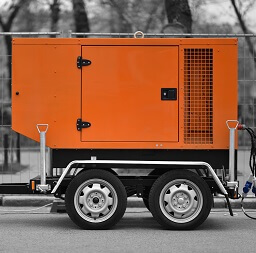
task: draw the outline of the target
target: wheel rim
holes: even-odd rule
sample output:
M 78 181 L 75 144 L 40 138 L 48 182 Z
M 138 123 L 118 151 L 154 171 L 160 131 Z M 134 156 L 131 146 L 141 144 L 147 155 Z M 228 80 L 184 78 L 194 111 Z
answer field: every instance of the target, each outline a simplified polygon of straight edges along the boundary
M 99 223 L 108 220 L 114 213 L 117 207 L 118 200 L 116 191 L 111 184 L 104 180 L 100 179 L 90 179 L 79 186 L 75 193 L 74 198 L 74 205 L 77 212 L 83 219 L 89 222 L 95 223 Z
M 188 180 L 184 179 L 178 179 L 172 181 L 165 185 L 160 194 L 159 202 L 161 210 L 165 217 L 174 222 L 179 223 L 186 223 L 191 221 L 196 218 L 202 209 L 203 203 L 203 197 L 201 192 L 198 186 L 192 182 Z

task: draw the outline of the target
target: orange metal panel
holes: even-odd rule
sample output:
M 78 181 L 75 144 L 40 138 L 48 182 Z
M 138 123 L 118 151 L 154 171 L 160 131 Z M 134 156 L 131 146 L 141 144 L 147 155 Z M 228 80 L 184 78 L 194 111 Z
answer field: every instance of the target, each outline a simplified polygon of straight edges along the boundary
M 91 127 L 82 130 L 82 141 L 141 141 L 178 141 L 178 100 L 161 100 L 161 88 L 174 88 L 178 89 L 178 47 L 173 46 L 169 47 L 165 46 L 149 46 L 145 47 L 139 46 L 85 46 L 82 50 L 82 54 L 83 58 L 91 60 L 92 64 L 82 68 L 82 119 L 91 122 Z
M 15 38 L 13 40 L 13 44 L 18 45 L 110 45 L 114 46 L 125 45 L 140 45 L 144 46 L 153 45 L 151 46 L 160 45 L 191 45 L 189 46 L 202 45 L 237 45 L 237 38 L 145 38 L 141 39 L 137 38 L 138 39 L 132 38 L 53 38 Z
M 237 46 L 233 45 L 228 46 L 224 45 L 219 45 L 214 52 L 215 63 L 214 68 L 214 94 L 215 94 L 213 103 L 214 107 L 214 137 L 219 146 L 225 148 L 229 148 L 229 131 L 226 125 L 226 120 L 238 119 L 238 77 L 237 73 L 238 65 L 238 57 Z M 236 140 L 236 148 L 238 142 Z
M 76 130 L 75 123 L 80 114 L 81 77 L 76 65 L 76 57 L 81 51 L 81 47 L 77 45 L 53 46 L 55 45 L 15 45 L 13 48 L 13 77 L 12 100 L 12 129 L 39 142 L 39 134 L 36 128 L 36 124 L 45 123 L 50 125 L 47 134 L 47 145 L 51 147 L 70 145 L 75 137 L 79 140 L 79 134 Z
M 238 84 L 237 80 L 238 76 L 237 72 L 238 68 L 237 43 L 233 45 L 217 45 L 210 43 L 206 45 L 184 45 L 180 46 L 180 65 L 184 67 L 184 50 L 190 48 L 198 49 L 207 48 L 213 50 L 213 60 L 212 79 L 213 92 L 212 96 L 213 100 L 212 106 L 213 106 L 212 114 L 213 118 L 213 144 L 184 144 L 184 131 L 180 131 L 180 143 L 187 149 L 228 149 L 229 145 L 229 133 L 226 124 L 226 120 L 231 119 L 238 119 Z M 184 95 L 182 94 L 184 89 L 184 70 L 181 66 L 180 77 L 180 104 L 184 105 Z M 179 112 L 180 116 L 180 123 L 181 129 L 184 122 L 184 109 L 182 105 Z M 195 79 L 200 80 L 199 75 L 201 74 L 195 72 Z M 202 105 L 203 98 L 198 103 Z
M 12 126 L 14 130 L 32 139 L 39 141 L 39 135 L 36 128 L 36 124 L 43 123 L 49 124 L 46 144 L 53 148 L 103 148 L 160 149 L 227 149 L 229 136 L 225 121 L 229 119 L 237 119 L 237 39 L 161 39 L 47 39 L 13 39 L 13 61 Z M 213 49 L 213 142 L 209 144 L 191 144 L 185 143 L 184 134 L 184 52 L 185 48 Z M 179 83 L 177 108 L 178 116 L 173 112 L 170 105 L 175 101 L 161 101 L 159 88 L 171 85 L 171 80 Z M 84 51 L 84 56 L 92 59 L 92 65 L 81 70 L 77 68 L 76 63 L 77 56 L 81 55 L 81 49 L 83 45 L 87 48 L 95 48 L 91 51 Z M 97 126 L 97 131 L 88 136 L 89 131 L 93 130 L 93 127 L 82 130 L 84 137 L 76 128 L 76 120 L 81 117 L 81 107 L 84 119 Z M 169 69 L 176 68 L 171 56 L 178 57 L 179 65 L 176 76 L 169 75 Z M 147 84 L 150 89 L 149 96 L 144 96 L 144 88 L 137 84 Z M 98 132 L 103 122 L 112 123 L 112 127 L 106 126 L 103 132 Z M 115 54 L 123 57 L 125 65 L 116 61 Z M 178 56 L 170 50 L 171 46 L 178 46 Z M 87 86 L 87 81 L 94 83 L 99 83 L 100 90 L 95 86 Z M 125 122 L 129 118 L 137 119 L 135 125 Z M 170 112 L 169 123 L 161 121 Z M 123 52 L 119 51 L 119 45 L 128 49 L 122 56 Z M 141 80 L 127 87 L 127 79 L 131 84 L 134 79 Z M 174 129 L 174 135 L 172 136 L 167 126 L 168 125 Z M 112 105 L 108 104 L 109 96 L 116 103 Z M 82 93 L 81 80 L 83 74 L 83 102 L 81 97 Z M 96 73 L 95 67 L 96 61 L 101 66 Z M 133 57 L 134 52 L 144 55 L 142 57 Z M 128 93 L 129 101 L 120 99 Z M 102 77 L 106 77 L 107 85 L 102 84 Z M 148 127 L 151 118 L 156 125 Z M 157 65 L 151 64 L 150 53 Z M 160 53 L 162 47 L 168 49 L 165 53 Z M 149 52 L 154 47 L 160 50 Z M 161 74 L 155 76 L 155 69 Z M 157 84 L 154 89 L 152 79 Z M 87 110 L 87 105 L 95 107 Z M 103 48 L 108 48 L 109 51 L 103 52 Z M 88 78 L 87 74 L 96 74 Z M 123 110 L 128 117 L 123 117 Z M 100 97 L 92 102 L 92 98 Z M 112 117 L 110 122 L 106 116 Z M 131 47 L 135 49 L 128 53 Z M 109 89 L 111 83 L 113 90 Z M 102 119 L 95 116 L 101 115 Z M 132 93 L 136 89 L 138 93 Z M 85 140 L 81 142 L 81 136 Z M 138 96 L 142 96 L 141 101 Z M 113 115 L 109 115 L 110 110 Z M 118 116 L 115 120 L 114 115 Z M 140 71 L 136 71 L 139 67 Z

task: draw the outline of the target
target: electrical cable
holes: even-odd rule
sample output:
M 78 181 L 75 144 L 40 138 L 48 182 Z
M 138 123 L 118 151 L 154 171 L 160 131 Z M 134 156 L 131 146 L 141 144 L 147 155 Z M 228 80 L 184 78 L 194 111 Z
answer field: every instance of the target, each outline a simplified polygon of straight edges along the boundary
M 248 132 L 251 138 L 251 149 L 249 162 L 249 166 L 254 177 L 255 175 L 256 165 L 255 161 L 256 161 L 255 157 L 256 155 L 256 149 L 255 142 L 256 136 L 254 132 L 251 128 L 247 127 L 243 128 Z
M 47 204 L 43 206 L 37 208 L 26 210 L 8 210 L 8 212 L 6 211 L 0 211 L 0 214 L 4 214 L 17 213 L 28 213 L 36 211 L 48 206 L 52 205 L 53 203 L 54 202 Z
M 251 149 L 250 154 L 249 165 L 252 175 L 250 176 L 243 189 L 243 195 L 241 201 L 241 208 L 244 214 L 249 218 L 256 220 L 256 217 L 254 217 L 248 214 L 244 208 L 243 204 L 244 202 L 244 200 L 247 195 L 249 190 L 250 190 L 251 186 L 253 186 L 253 190 L 252 191 L 256 194 L 254 191 L 255 191 L 255 185 L 256 167 L 256 135 L 252 128 L 247 127 L 244 125 L 242 129 L 246 130 L 249 134 L 251 139 Z
M 228 194 L 223 195 L 225 196 L 229 211 L 230 215 L 230 216 L 234 216 L 231 206 L 228 196 Z
M 248 214 L 245 210 L 243 206 L 243 202 L 244 198 L 242 198 L 241 203 L 241 208 L 243 212 L 247 217 L 252 219 L 255 220 L 256 220 L 256 217 L 253 217 Z

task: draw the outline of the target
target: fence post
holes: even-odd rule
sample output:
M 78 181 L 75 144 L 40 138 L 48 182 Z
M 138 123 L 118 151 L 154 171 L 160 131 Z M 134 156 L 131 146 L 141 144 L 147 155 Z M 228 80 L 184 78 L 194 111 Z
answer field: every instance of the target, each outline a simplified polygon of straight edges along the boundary
M 4 170 L 8 170 L 8 155 L 9 143 L 8 134 L 4 134 Z
M 63 38 L 64 36 L 64 34 L 63 36 L 64 32 L 65 31 L 61 30 L 59 36 L 59 38 Z
M 59 37 L 62 38 L 71 38 L 72 36 L 72 30 L 67 30 L 69 31 L 61 31 Z
M 16 152 L 17 162 L 19 165 L 21 161 L 20 154 L 20 135 L 21 134 L 17 133 L 16 146 Z

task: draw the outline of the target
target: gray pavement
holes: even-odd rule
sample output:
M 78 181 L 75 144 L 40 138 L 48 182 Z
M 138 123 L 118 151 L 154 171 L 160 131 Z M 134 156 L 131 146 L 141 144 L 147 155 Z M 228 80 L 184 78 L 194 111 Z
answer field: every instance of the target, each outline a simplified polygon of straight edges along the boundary
M 82 230 L 75 226 L 66 214 L 55 214 L 49 213 L 49 208 L 45 208 L 36 214 L 20 214 L 22 213 L 7 214 L 14 209 L 29 209 L 29 207 L 0 207 L 0 232 L 1 236 L 0 245 L 0 252 L 97 252 L 176 252 L 180 253 L 185 252 L 208 252 L 206 253 L 217 252 L 251 252 L 255 246 L 255 228 L 256 222 L 246 217 L 239 211 L 235 211 L 236 216 L 230 217 L 227 212 L 216 208 L 208 218 L 198 229 L 191 231 L 172 231 L 164 230 L 153 218 L 150 212 L 143 208 L 128 208 L 122 220 L 112 230 L 90 231 Z M 256 211 L 252 215 L 256 215 Z
M 42 206 L 50 203 L 57 202 L 61 202 L 61 200 L 57 199 L 51 195 L 2 195 L 4 196 L 0 196 L 0 206 Z M 128 200 L 128 207 L 145 207 L 143 202 L 141 198 L 133 197 L 129 197 Z M 213 208 L 227 208 L 227 204 L 225 198 L 220 196 L 221 197 L 215 197 L 214 199 L 214 203 Z M 251 209 L 255 209 L 256 211 L 256 197 L 252 196 L 247 197 L 244 202 L 245 207 Z M 240 208 L 241 204 L 241 200 L 239 199 L 237 200 L 230 200 L 232 208 Z

